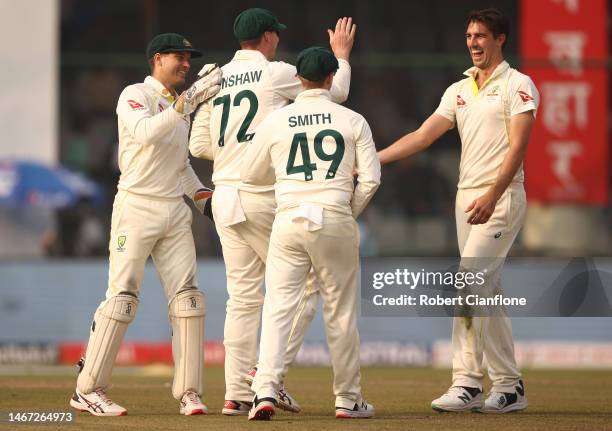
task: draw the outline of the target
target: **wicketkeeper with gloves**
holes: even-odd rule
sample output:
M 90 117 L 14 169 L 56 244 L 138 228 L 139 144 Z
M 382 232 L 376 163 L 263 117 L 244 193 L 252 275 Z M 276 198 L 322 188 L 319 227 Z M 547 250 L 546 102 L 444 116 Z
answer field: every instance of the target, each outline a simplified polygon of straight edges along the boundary
M 151 254 L 168 302 L 168 313 L 172 328 L 172 346 L 175 368 L 172 394 L 180 403 L 180 414 L 207 414 L 207 407 L 201 402 L 202 386 L 205 297 L 198 287 L 196 276 L 196 253 L 191 229 L 192 213 L 182 196 L 188 195 L 202 213 L 213 192 L 202 185 L 192 169 L 188 157 L 189 116 L 200 104 L 219 92 L 222 73 L 218 67 L 207 65 L 196 82 L 180 95 L 176 90 L 184 85 L 191 58 L 202 56 L 186 38 L 178 34 L 168 33 L 155 36 L 146 50 L 152 74 L 142 82 L 126 87 L 121 94 L 117 105 L 119 144 L 118 160 L 121 173 L 113 208 L 109 249 L 110 254 L 109 281 L 106 296 L 95 313 L 85 357 L 82 361 L 76 390 L 70 401 L 71 407 L 98 416 L 118 416 L 127 414 L 127 410 L 110 400 L 106 394 L 116 356 L 127 327 L 136 314 L 146 260 Z

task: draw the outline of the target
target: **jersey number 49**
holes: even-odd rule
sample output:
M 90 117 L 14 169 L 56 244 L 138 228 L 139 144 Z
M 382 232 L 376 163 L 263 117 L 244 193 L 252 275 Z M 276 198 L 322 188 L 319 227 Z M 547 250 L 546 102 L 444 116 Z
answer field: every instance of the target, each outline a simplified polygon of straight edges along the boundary
M 332 161 L 329 167 L 326 175 L 326 179 L 331 179 L 335 178 L 336 172 L 343 158 L 345 150 L 345 145 L 343 137 L 338 131 L 331 129 L 325 129 L 316 134 L 314 140 L 314 150 L 316 155 L 321 161 Z M 312 172 L 317 169 L 316 163 L 311 163 L 307 134 L 304 132 L 294 134 L 291 146 L 286 171 L 288 175 L 299 173 L 303 173 L 305 181 L 310 181 L 313 179 Z M 323 148 L 323 139 L 329 136 L 335 140 L 336 148 L 332 154 L 326 153 Z M 299 146 L 303 165 L 295 165 L 295 160 Z

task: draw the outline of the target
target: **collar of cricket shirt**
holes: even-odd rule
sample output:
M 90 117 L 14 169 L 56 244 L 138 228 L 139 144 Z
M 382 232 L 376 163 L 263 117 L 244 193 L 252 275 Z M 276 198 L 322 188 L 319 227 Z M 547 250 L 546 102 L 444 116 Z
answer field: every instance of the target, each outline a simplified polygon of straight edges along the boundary
M 152 87 L 170 103 L 173 103 L 175 99 L 175 95 L 170 92 L 164 85 L 152 76 L 147 76 L 144 82 Z
M 480 89 L 484 88 L 488 83 L 494 79 L 502 74 L 509 69 L 509 65 L 504 59 L 495 69 L 489 78 L 481 85 Z M 476 75 L 479 69 L 474 66 L 465 71 L 463 74 L 471 78 L 472 86 L 472 91 L 474 95 L 478 94 L 479 90 L 475 80 Z
M 297 96 L 296 101 L 301 100 L 315 98 L 323 98 L 331 100 L 331 96 L 329 90 L 324 89 L 320 88 L 316 88 L 314 89 L 304 90 Z
M 256 60 L 263 61 L 261 60 L 267 61 L 266 57 L 259 51 L 257 50 L 247 49 L 249 50 L 239 50 L 237 51 L 232 59 L 232 61 L 237 60 Z

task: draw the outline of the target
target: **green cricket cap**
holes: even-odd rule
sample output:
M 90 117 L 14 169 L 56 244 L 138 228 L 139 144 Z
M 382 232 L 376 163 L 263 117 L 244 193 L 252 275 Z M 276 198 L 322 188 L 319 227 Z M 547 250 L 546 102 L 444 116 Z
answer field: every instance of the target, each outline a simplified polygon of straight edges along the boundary
M 201 57 L 203 53 L 193 48 L 191 42 L 181 35 L 176 33 L 164 33 L 156 36 L 150 41 L 147 47 L 146 54 L 148 59 L 152 58 L 157 53 L 180 52 L 191 52 L 192 58 Z
M 280 23 L 276 17 L 268 10 L 260 8 L 251 8 L 245 10 L 238 15 L 234 22 L 234 36 L 240 41 L 256 39 L 266 31 L 278 31 L 286 29 L 285 25 Z
M 339 66 L 338 60 L 328 48 L 320 47 L 315 46 L 305 49 L 298 54 L 296 65 L 297 73 L 304 78 L 311 81 L 320 81 L 331 73 L 335 73 Z

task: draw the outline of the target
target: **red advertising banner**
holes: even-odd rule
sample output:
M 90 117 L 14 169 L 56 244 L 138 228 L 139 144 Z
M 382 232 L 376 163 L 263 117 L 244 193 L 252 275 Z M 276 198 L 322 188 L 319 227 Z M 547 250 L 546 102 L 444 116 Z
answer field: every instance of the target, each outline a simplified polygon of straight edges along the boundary
M 173 365 L 172 346 L 170 342 L 123 342 L 119 350 L 115 364 L 122 366 L 149 365 L 155 363 Z M 87 346 L 87 342 L 63 342 L 59 344 L 58 360 L 59 364 L 75 365 L 84 354 Z M 224 347 L 222 341 L 208 341 L 203 343 L 204 355 L 206 365 L 223 365 L 224 361 Z
M 608 9 L 607 0 L 522 0 L 520 19 L 520 53 L 523 60 L 522 72 L 530 76 L 540 92 L 540 104 L 538 115 L 530 141 L 525 165 L 527 194 L 530 201 L 555 204 L 608 205 L 610 176 L 609 163 L 609 145 L 607 129 L 608 103 L 608 42 L 607 31 Z

